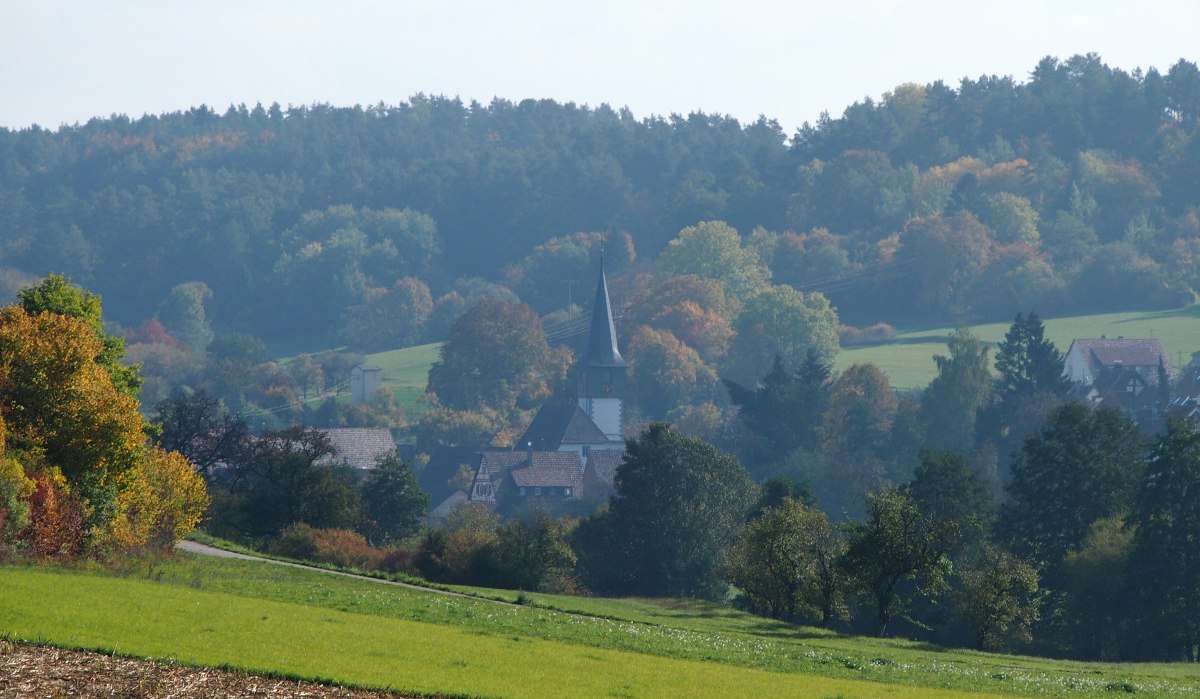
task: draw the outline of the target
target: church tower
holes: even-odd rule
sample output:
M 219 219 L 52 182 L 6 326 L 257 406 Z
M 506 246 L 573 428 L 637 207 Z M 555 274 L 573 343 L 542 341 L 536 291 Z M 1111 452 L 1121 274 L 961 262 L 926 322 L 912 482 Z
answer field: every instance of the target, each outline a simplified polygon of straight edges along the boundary
M 627 364 L 619 352 L 602 259 L 600 274 L 597 286 L 585 356 L 579 366 L 578 404 L 610 441 L 622 440 L 622 399 L 626 391 Z

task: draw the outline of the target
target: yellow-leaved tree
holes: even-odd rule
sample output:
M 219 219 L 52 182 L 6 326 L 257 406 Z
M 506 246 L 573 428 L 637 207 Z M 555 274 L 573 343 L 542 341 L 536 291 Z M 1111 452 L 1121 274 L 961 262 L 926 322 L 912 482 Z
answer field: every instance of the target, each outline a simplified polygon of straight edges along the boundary
M 115 370 L 114 346 L 98 328 L 99 301 L 94 296 L 70 286 L 59 276 L 21 294 L 24 304 L 0 308 L 0 406 L 7 437 L 0 445 L 0 501 L 12 522 L 0 532 L 10 546 L 23 547 L 38 557 L 84 552 L 95 553 L 153 545 L 168 546 L 196 525 L 208 501 L 202 481 L 182 456 L 149 446 L 137 402 L 127 387 L 136 384 L 136 371 L 123 366 Z M 70 303 L 72 293 L 94 304 Z M 85 307 L 87 318 L 69 314 L 78 307 Z M 44 303 L 48 291 L 54 291 L 53 303 Z

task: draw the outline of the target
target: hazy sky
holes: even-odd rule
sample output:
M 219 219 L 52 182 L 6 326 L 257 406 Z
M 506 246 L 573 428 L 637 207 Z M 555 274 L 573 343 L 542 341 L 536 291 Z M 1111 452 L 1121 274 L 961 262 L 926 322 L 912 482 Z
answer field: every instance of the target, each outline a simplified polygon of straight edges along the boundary
M 386 0 L 79 0 L 0 0 L 0 127 L 23 128 L 35 123 L 51 128 L 100 116 L 170 112 L 205 103 L 220 112 L 232 104 L 395 104 L 418 92 L 475 100 L 541 98 L 629 108 L 638 118 L 696 111 L 727 114 L 746 122 L 762 115 L 778 120 L 788 133 L 826 110 L 837 117 L 853 100 L 880 96 L 902 82 L 957 81 L 986 74 L 1010 75 L 1022 82 L 1042 57 L 1097 52 L 1110 67 L 1167 69 L 1179 59 L 1200 60 L 1200 2 L 1189 0 L 1009 0 L 1002 2 L 911 0 L 611 0 L 607 2 Z

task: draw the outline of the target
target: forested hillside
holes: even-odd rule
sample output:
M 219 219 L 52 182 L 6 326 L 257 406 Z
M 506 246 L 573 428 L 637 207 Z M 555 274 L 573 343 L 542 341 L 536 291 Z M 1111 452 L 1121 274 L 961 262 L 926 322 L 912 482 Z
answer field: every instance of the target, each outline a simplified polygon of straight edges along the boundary
M 907 84 L 787 135 L 767 117 L 747 125 L 713 114 L 636 119 L 629 111 L 541 101 L 477 103 L 420 95 L 394 106 L 196 109 L 162 116 L 100 118 L 70 128 L 0 131 L 0 309 L 17 349 L 0 350 L 0 466 L 0 531 L 41 557 L 170 541 L 194 524 L 210 494 L 212 531 L 296 557 L 355 556 L 444 583 L 723 599 L 732 584 L 744 593 L 737 603 L 769 616 L 948 643 L 1095 659 L 1200 658 L 1200 554 L 1195 549 L 1200 506 L 1179 494 L 1200 488 L 1200 374 L 1173 364 L 1161 347 L 1119 357 L 1074 384 L 1040 317 L 1130 310 L 1147 319 L 1194 315 L 1200 283 L 1200 69 L 1191 62 L 1129 75 L 1091 55 L 1041 61 L 1026 79 L 986 77 L 952 86 Z M 556 400 L 578 415 L 577 398 L 609 401 L 616 419 L 578 443 L 587 457 L 554 482 L 514 480 L 535 469 L 534 414 Z M 902 392 L 870 361 L 835 368 L 840 346 L 894 340 L 895 326 L 952 327 L 930 383 Z M 387 387 L 346 400 L 348 379 L 367 354 L 437 341 L 404 362 L 427 393 L 402 407 Z M 411 439 L 411 464 L 396 451 L 363 475 L 325 460 L 339 453 L 323 427 L 392 428 L 381 440 Z M 104 439 L 79 439 L 117 452 L 80 461 L 78 444 L 58 445 L 82 415 L 110 415 L 86 402 L 121 407 Z M 76 383 L 45 384 L 58 353 L 46 337 L 76 348 L 96 390 L 68 401 Z M 581 359 L 570 346 L 596 320 L 606 352 L 583 356 L 584 373 L 604 367 L 604 394 L 571 390 Z M 427 505 L 494 496 L 505 468 L 497 514 L 477 501 L 423 534 L 417 518 Z M 610 446 L 619 431 L 634 435 L 614 473 L 601 478 L 586 445 Z M 995 351 L 967 326 L 1012 321 Z M 530 464 L 484 469 L 481 444 Z M 145 505 L 156 487 L 175 499 L 159 513 Z M 569 517 L 520 517 L 547 502 Z M 154 481 L 159 460 L 179 473 Z
M 1028 76 L 967 78 L 958 84 L 904 85 L 789 135 L 767 117 L 751 124 L 705 114 L 637 119 L 626 110 L 542 101 L 471 103 L 420 94 L 396 105 L 209 108 L 131 119 L 119 115 L 57 129 L 0 130 L 0 291 L 4 295 L 53 270 L 102 295 L 111 319 L 133 328 L 156 314 L 171 330 L 170 317 L 200 303 L 217 334 L 236 331 L 318 345 L 372 325 L 370 311 L 401 282 L 403 302 L 451 317 L 464 297 L 501 293 L 481 280 L 508 286 L 543 315 L 567 305 L 571 279 L 587 279 L 587 261 L 566 246 L 538 278 L 527 259 L 546 240 L 582 232 L 628 233 L 637 256 L 651 261 L 683 227 L 720 219 L 736 229 L 778 283 L 825 294 L 848 323 L 1003 320 L 1022 310 L 1057 313 L 1175 306 L 1190 300 L 1200 281 L 1200 70 L 1183 60 L 1163 72 L 1125 73 L 1091 55 L 1041 61 Z M 435 334 L 449 325 L 445 318 L 420 334 Z

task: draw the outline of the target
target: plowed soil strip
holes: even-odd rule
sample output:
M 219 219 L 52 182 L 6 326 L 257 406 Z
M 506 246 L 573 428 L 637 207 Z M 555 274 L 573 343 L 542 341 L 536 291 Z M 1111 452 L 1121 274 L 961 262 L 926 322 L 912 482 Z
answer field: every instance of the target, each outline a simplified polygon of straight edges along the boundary
M 126 699 L 130 698 L 179 699 L 267 698 L 414 699 L 409 695 L 348 688 L 317 683 L 259 676 L 224 670 L 191 667 L 113 656 L 101 653 L 76 651 L 0 641 L 0 697 L 69 697 L 83 699 Z

